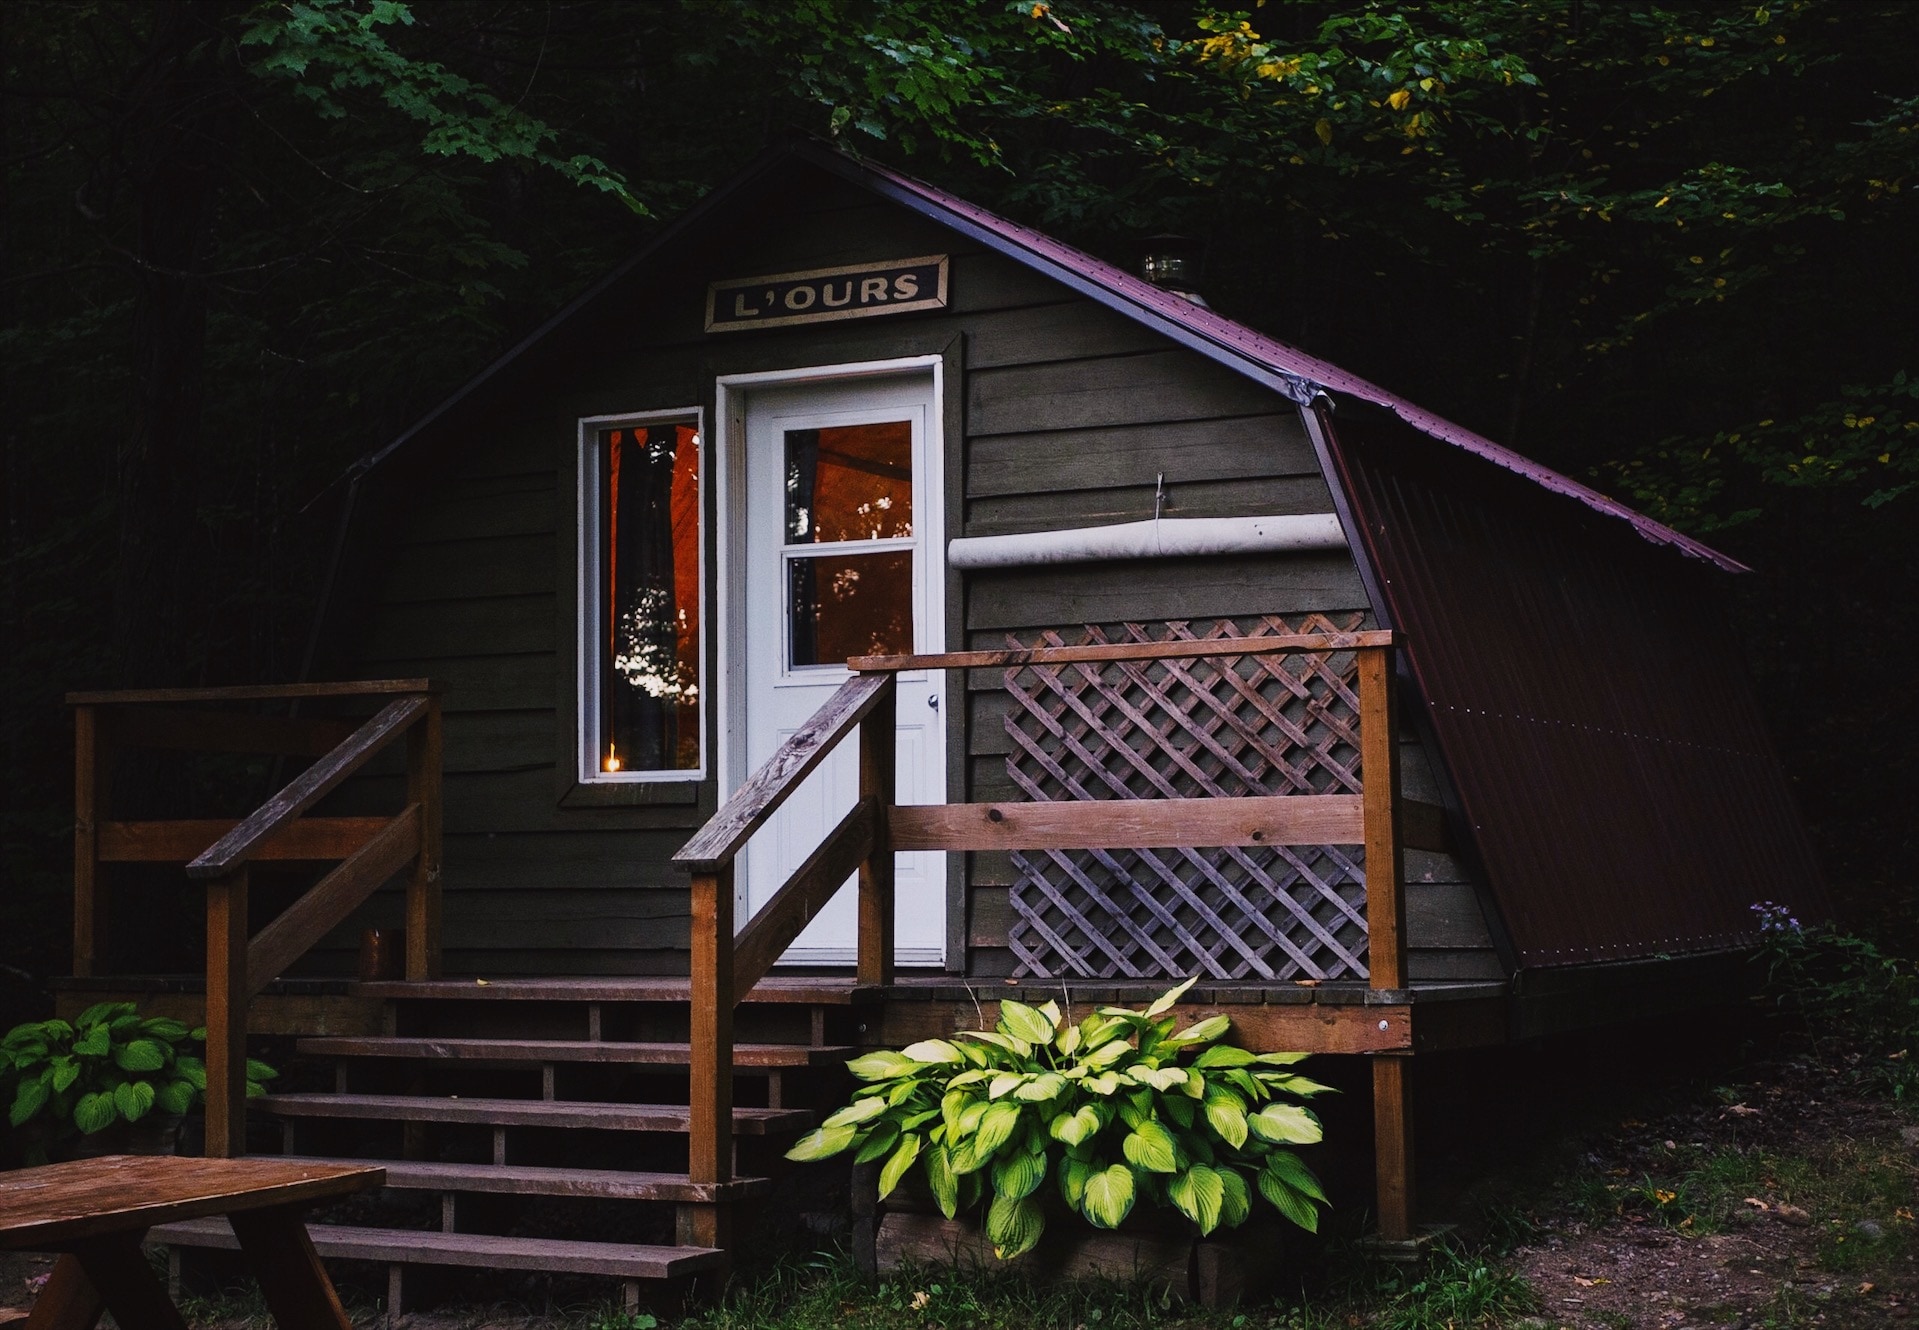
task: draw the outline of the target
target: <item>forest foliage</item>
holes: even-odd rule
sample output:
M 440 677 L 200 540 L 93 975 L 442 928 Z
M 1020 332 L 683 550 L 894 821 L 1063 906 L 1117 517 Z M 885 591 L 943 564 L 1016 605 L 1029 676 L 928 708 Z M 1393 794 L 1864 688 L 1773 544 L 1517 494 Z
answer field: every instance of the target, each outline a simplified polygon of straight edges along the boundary
M 1919 638 L 1912 531 L 1919 499 L 1919 341 L 1914 335 L 1919 8 L 1896 0 L 1283 2 L 1237 7 L 1162 0 L 455 0 L 410 6 L 394 0 L 18 0 L 1 8 L 0 366 L 8 409 L 0 471 L 0 875 L 19 918 L 0 961 L 37 976 L 59 969 L 70 808 L 64 689 L 90 684 L 286 679 L 297 675 L 343 479 L 354 464 L 757 152 L 795 132 L 821 136 L 1119 260 L 1139 235 L 1176 230 L 1205 240 L 1214 305 L 1714 541 L 1758 569 L 1742 589 L 1742 622 L 1775 727 L 1842 886 L 1885 887 L 1906 869 L 1918 803 L 1909 753 L 1919 712 L 1901 664 Z

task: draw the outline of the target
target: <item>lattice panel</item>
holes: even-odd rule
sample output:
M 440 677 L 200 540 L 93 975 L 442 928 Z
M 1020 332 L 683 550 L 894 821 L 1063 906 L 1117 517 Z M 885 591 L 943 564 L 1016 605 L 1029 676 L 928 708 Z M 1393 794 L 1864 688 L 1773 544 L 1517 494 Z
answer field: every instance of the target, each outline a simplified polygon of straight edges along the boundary
M 1277 654 L 1019 667 L 1006 671 L 1009 776 L 1025 797 L 1034 801 L 1359 793 L 1357 658 L 1350 653 Z M 1358 846 L 1305 846 L 1015 853 L 1010 942 L 1020 976 L 1111 978 L 1328 979 L 1366 976 L 1363 849 Z M 1188 621 L 1085 628 L 1074 642 L 1053 631 L 1008 640 L 1009 647 L 1215 639 L 1355 630 L 1363 620 L 1357 613 L 1342 623 L 1314 614 L 1291 624 L 1270 615 L 1244 627 L 1225 619 L 1201 629 Z

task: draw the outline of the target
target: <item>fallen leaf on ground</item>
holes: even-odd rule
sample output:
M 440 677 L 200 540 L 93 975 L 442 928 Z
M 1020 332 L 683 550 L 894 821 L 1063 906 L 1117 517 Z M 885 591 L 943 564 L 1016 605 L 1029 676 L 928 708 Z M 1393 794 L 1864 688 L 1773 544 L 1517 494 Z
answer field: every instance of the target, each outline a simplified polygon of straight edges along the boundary
M 1812 1216 L 1803 1208 L 1783 1202 L 1773 1210 L 1774 1217 L 1790 1225 L 1798 1227 L 1811 1226 Z

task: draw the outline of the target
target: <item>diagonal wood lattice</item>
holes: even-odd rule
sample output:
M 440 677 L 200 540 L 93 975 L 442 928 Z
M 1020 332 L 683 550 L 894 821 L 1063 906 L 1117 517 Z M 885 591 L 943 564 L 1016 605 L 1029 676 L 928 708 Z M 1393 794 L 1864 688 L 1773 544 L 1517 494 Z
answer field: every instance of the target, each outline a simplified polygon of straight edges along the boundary
M 1360 793 L 1356 659 L 1353 653 L 1295 653 L 1018 667 L 1005 672 L 1009 777 L 1033 801 Z M 1360 846 L 1201 847 L 1173 849 L 1015 852 L 1010 941 L 1020 976 L 1172 979 L 1198 974 L 1217 979 L 1365 978 L 1367 971 L 1363 850 Z M 1012 647 L 1198 640 L 1357 630 L 1364 617 L 1356 613 L 1342 623 L 1314 614 L 1291 624 L 1271 615 L 1245 624 L 1223 619 L 1202 627 L 1187 621 L 1085 628 L 1074 643 L 1052 630 L 1007 640 Z

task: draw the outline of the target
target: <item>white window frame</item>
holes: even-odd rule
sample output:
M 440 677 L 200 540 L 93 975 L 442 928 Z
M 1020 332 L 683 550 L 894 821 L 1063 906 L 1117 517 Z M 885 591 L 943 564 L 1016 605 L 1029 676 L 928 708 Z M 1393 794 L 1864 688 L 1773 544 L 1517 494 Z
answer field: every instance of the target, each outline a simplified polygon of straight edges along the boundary
M 711 634 L 707 572 L 708 475 L 713 457 L 703 407 L 680 408 L 579 418 L 576 460 L 577 488 L 575 610 L 576 640 L 576 777 L 580 784 L 603 786 L 698 782 L 708 778 L 710 765 L 708 733 L 713 691 L 707 644 Z M 646 427 L 669 423 L 692 423 L 699 452 L 698 499 L 700 530 L 698 561 L 699 664 L 698 737 L 700 759 L 697 768 L 608 772 L 600 769 L 601 734 L 599 696 L 601 645 L 598 639 L 601 590 L 599 433 L 608 429 Z

